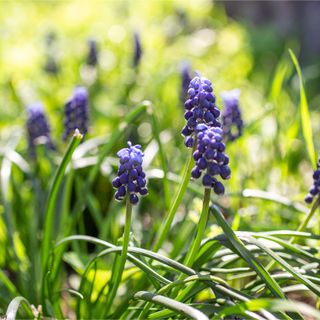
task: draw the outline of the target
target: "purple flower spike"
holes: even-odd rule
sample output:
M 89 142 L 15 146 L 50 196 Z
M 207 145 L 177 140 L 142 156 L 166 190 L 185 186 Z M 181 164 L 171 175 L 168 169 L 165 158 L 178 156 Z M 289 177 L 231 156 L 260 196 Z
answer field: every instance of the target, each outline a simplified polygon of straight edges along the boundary
M 313 177 L 313 184 L 310 189 L 308 194 L 305 198 L 305 202 L 309 204 L 312 203 L 312 202 L 314 198 L 315 197 L 320 194 L 320 154 L 318 160 L 317 164 L 317 168 L 314 172 Z
M 189 99 L 187 99 L 184 105 L 186 110 L 185 115 L 185 119 L 187 120 L 187 124 L 185 126 L 182 131 L 182 135 L 185 136 L 185 145 L 188 147 L 192 147 L 194 143 L 194 139 L 189 139 L 189 137 L 194 136 L 196 128 L 198 124 L 202 124 L 206 125 L 210 127 L 220 127 L 221 125 L 217 119 L 221 113 L 215 104 L 215 96 L 214 96 L 211 82 L 207 79 L 198 75 L 192 79 L 189 85 L 188 93 Z
M 86 88 L 82 87 L 77 87 L 74 91 L 73 95 L 69 101 L 65 105 L 65 110 L 64 108 L 65 116 L 64 126 L 65 130 L 63 136 L 64 141 L 73 133 L 75 129 L 79 130 L 81 134 L 85 135 L 88 131 L 89 110 L 88 109 L 88 93 Z
M 96 66 L 98 63 L 98 53 L 97 42 L 94 40 L 90 39 L 88 42 L 88 53 L 86 61 L 87 65 L 94 66 Z
M 239 106 L 239 102 L 240 90 L 234 88 L 234 90 L 221 93 L 221 97 L 223 101 L 224 109 L 222 113 L 222 119 L 223 135 L 227 141 L 233 141 L 242 135 L 243 127 L 243 122 Z
M 190 66 L 187 62 L 183 62 L 181 70 L 181 80 L 180 99 L 183 104 L 186 100 L 188 95 L 188 90 L 191 79 L 191 77 L 190 72 L 191 74 Z
M 124 199 L 128 195 L 130 203 L 134 205 L 138 203 L 139 199 L 138 195 L 142 196 L 147 195 L 148 191 L 146 187 L 146 176 L 142 168 L 142 163 L 144 154 L 143 153 L 140 145 L 133 145 L 129 140 L 128 144 L 129 148 L 124 148 L 120 150 L 117 154 L 120 159 L 120 163 L 117 175 L 112 182 L 113 187 L 117 189 L 115 195 L 115 199 L 120 201 Z
M 134 49 L 133 62 L 133 66 L 137 68 L 140 63 L 141 58 L 142 54 L 142 50 L 140 34 L 136 32 L 135 32 L 133 37 L 134 43 Z
M 202 173 L 204 173 L 202 180 L 203 185 L 207 188 L 212 188 L 216 194 L 224 194 L 224 187 L 222 183 L 216 179 L 218 175 L 224 180 L 230 178 L 231 171 L 228 165 L 229 159 L 224 153 L 225 146 L 222 140 L 222 129 L 218 127 L 210 127 L 204 124 L 199 124 L 195 129 L 197 133 L 197 148 L 193 155 L 196 164 L 191 173 L 193 179 L 197 179 L 201 177 Z
M 27 109 L 28 115 L 28 119 L 26 125 L 27 125 L 28 139 L 29 150 L 31 155 L 34 156 L 35 154 L 35 150 L 36 140 L 41 137 L 43 137 L 43 141 L 45 145 L 51 149 L 54 149 L 54 146 L 51 137 L 50 127 L 46 118 L 43 107 L 41 103 L 36 103 L 31 105 Z

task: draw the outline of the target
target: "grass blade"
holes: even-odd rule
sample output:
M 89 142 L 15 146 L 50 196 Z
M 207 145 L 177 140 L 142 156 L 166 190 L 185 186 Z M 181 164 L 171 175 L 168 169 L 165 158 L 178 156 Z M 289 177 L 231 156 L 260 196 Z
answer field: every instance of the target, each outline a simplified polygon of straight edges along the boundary
M 153 248 L 154 251 L 158 251 L 161 247 L 165 239 L 168 234 L 173 220 L 175 216 L 177 210 L 182 200 L 184 194 L 188 186 L 189 181 L 191 176 L 191 172 L 193 165 L 193 158 L 192 156 L 193 150 L 190 150 L 190 152 L 188 160 L 185 167 L 183 177 L 178 191 L 163 223 L 162 223 L 158 232 L 155 244 Z
M 300 96 L 300 107 L 302 126 L 303 135 L 306 142 L 308 152 L 311 162 L 314 167 L 316 166 L 316 156 L 313 141 L 312 125 L 310 117 L 309 109 L 305 91 L 303 81 L 301 70 L 297 59 L 295 55 L 291 49 L 289 49 L 289 53 L 291 57 L 293 63 L 296 69 L 299 78 Z
M 296 301 L 291 301 L 276 299 L 257 299 L 248 301 L 226 308 L 213 319 L 221 319 L 229 315 L 240 314 L 244 314 L 244 312 L 248 310 L 253 311 L 259 311 L 262 309 L 266 309 L 272 312 L 294 312 L 301 313 L 306 316 L 316 319 L 320 319 L 320 312 L 316 310 L 307 304 Z
M 282 291 L 280 287 L 277 283 L 271 276 L 267 270 L 261 265 L 239 239 L 231 228 L 225 220 L 222 214 L 216 205 L 211 206 L 211 211 L 214 215 L 216 219 L 218 224 L 223 230 L 226 236 L 234 248 L 237 253 L 247 262 L 252 269 L 254 269 L 274 295 L 281 298 L 286 298 Z
M 17 295 L 18 292 L 15 286 L 14 285 L 4 272 L 0 269 L 0 281 L 8 290 L 12 295 Z
M 152 302 L 174 311 L 180 314 L 182 314 L 192 319 L 201 320 L 207 320 L 209 319 L 205 314 L 198 310 L 185 304 L 167 297 L 149 292 L 145 291 L 140 291 L 135 294 L 134 298 L 136 299 L 140 299 L 146 301 Z
M 188 275 L 195 275 L 196 273 L 194 270 L 172 259 L 166 257 L 157 253 L 145 249 L 134 247 L 129 247 L 128 252 L 139 255 L 142 255 L 151 258 L 160 262 L 179 271 Z M 71 241 L 85 241 L 110 248 L 114 248 L 115 246 L 108 242 L 94 237 L 82 235 L 76 235 L 74 236 L 67 237 L 59 241 L 56 245 L 55 249 Z
M 42 248 L 42 268 L 44 273 L 47 262 L 48 257 L 50 252 L 50 248 L 51 244 L 53 231 L 52 228 L 54 224 L 54 215 L 58 193 L 65 173 L 66 168 L 70 161 L 73 153 L 76 148 L 80 143 L 82 139 L 82 136 L 78 130 L 76 130 L 71 141 L 67 150 L 56 172 L 50 191 L 48 198 L 46 211 L 45 215 L 44 230 L 44 234 Z
M 308 207 L 305 206 L 297 202 L 293 202 L 287 198 L 277 194 L 261 190 L 251 189 L 244 189 L 241 194 L 242 197 L 247 198 L 252 198 L 270 201 L 273 202 L 283 205 L 296 210 L 296 211 L 304 213 L 308 213 L 309 211 Z
M 166 209 L 169 209 L 170 203 L 170 192 L 169 183 L 167 175 L 168 169 L 166 156 L 163 147 L 160 136 L 159 122 L 156 116 L 154 106 L 149 101 L 149 111 L 148 109 L 151 118 L 152 124 L 153 133 L 154 137 L 157 142 L 158 145 L 161 164 L 164 174 L 163 180 L 162 178 L 164 192 L 165 206 Z
M 279 239 L 275 237 L 263 235 L 258 235 L 253 237 L 260 238 L 261 238 L 272 241 L 279 244 L 280 245 L 284 248 L 291 252 L 301 256 L 307 258 L 311 261 L 315 262 L 320 263 L 320 259 L 318 258 L 314 255 L 304 250 L 299 248 L 296 246 L 291 244 L 290 241 L 287 242 L 283 240 Z
M 19 296 L 18 296 L 11 301 L 7 309 L 5 319 L 8 320 L 15 320 L 17 315 L 18 310 L 22 304 L 26 304 L 29 308 L 31 311 L 31 307 L 29 301 L 23 297 Z
M 320 288 L 308 279 L 306 278 L 289 265 L 289 264 L 278 255 L 270 249 L 257 240 L 251 237 L 242 237 L 242 239 L 257 246 L 263 250 L 286 270 L 296 278 L 297 280 L 305 285 L 313 292 L 318 296 L 320 296 Z

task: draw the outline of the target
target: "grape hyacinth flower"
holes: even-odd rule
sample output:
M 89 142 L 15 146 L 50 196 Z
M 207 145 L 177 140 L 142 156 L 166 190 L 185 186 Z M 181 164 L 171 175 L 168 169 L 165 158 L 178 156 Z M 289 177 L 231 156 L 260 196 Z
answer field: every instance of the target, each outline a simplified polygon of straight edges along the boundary
M 43 68 L 45 72 L 52 75 L 56 75 L 58 74 L 60 70 L 59 65 L 57 59 L 57 55 L 58 51 L 56 45 L 56 35 L 54 32 L 50 32 L 46 35 L 45 40 L 45 50 L 46 60 L 44 64 Z
M 148 193 L 146 186 L 146 176 L 142 168 L 142 159 L 144 155 L 141 149 L 141 145 L 133 145 L 129 140 L 128 144 L 129 148 L 124 148 L 120 150 L 117 154 L 120 159 L 120 165 L 118 170 L 117 177 L 113 179 L 112 183 L 113 187 L 117 189 L 115 195 L 115 199 L 120 201 L 124 199 L 127 195 L 131 204 L 137 204 L 139 200 L 138 195 L 139 194 L 143 196 Z
M 47 57 L 46 61 L 43 67 L 43 70 L 48 74 L 56 75 L 58 74 L 60 70 L 59 71 L 59 66 L 54 56 L 48 54 Z
M 133 66 L 137 68 L 140 63 L 141 58 L 142 54 L 142 50 L 141 41 L 139 33 L 135 32 L 133 36 L 134 44 L 134 49 L 133 62 Z
M 27 108 L 28 116 L 27 123 L 26 123 L 28 135 L 28 143 L 30 152 L 33 157 L 35 154 L 35 150 L 36 140 L 41 137 L 44 137 L 43 141 L 45 145 L 51 149 L 54 149 L 54 146 L 51 137 L 50 127 L 46 118 L 43 107 L 41 103 L 36 103 L 31 105 Z
M 88 104 L 88 93 L 86 88 L 82 87 L 76 87 L 71 98 L 65 105 L 64 111 L 65 113 L 65 117 L 64 126 L 65 130 L 63 136 L 64 141 L 73 133 L 75 129 L 78 129 L 83 136 L 88 132 L 89 111 Z
M 181 80 L 180 99 L 183 104 L 186 100 L 188 95 L 188 90 L 191 79 L 191 77 L 190 72 L 191 74 L 190 66 L 187 62 L 183 62 L 181 70 Z
M 309 204 L 313 202 L 314 197 L 320 194 L 320 156 L 319 156 L 317 164 L 317 169 L 314 171 L 313 176 L 313 184 L 309 191 L 308 195 L 305 198 L 305 202 Z
M 221 97 L 223 101 L 224 110 L 222 112 L 222 125 L 224 138 L 228 141 L 234 141 L 242 135 L 243 127 L 243 122 L 239 105 L 239 101 L 240 91 L 238 88 L 233 90 L 221 93 Z
M 88 42 L 88 53 L 86 61 L 86 64 L 90 66 L 96 66 L 98 63 L 98 53 L 97 42 L 94 40 L 90 39 Z
M 195 129 L 197 125 L 202 123 L 207 125 L 210 127 L 220 127 L 221 125 L 217 120 L 220 114 L 219 110 L 215 104 L 215 96 L 214 96 L 211 82 L 207 79 L 198 75 L 192 79 L 189 85 L 188 94 L 189 98 L 184 105 L 186 110 L 184 116 L 187 121 L 187 123 L 183 129 L 182 134 L 185 138 L 185 145 L 191 148 L 194 144 L 194 139 Z
M 213 188 L 214 192 L 219 195 L 224 193 L 224 187 L 222 183 L 216 179 L 218 175 L 225 180 L 230 178 L 231 171 L 228 165 L 229 161 L 228 156 L 224 153 L 225 149 L 225 145 L 222 140 L 222 129 L 218 127 L 209 127 L 203 123 L 196 126 L 197 136 L 197 147 L 193 154 L 196 165 L 192 170 L 191 175 L 194 179 L 199 179 L 204 172 L 202 182 L 205 188 Z

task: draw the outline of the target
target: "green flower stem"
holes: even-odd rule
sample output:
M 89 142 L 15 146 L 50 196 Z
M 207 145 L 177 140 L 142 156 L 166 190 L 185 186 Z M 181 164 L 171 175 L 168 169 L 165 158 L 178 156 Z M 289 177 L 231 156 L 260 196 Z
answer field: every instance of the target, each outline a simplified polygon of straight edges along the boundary
M 188 161 L 186 164 L 182 181 L 179 189 L 172 205 L 168 213 L 164 222 L 160 227 L 158 234 L 157 239 L 153 248 L 153 251 L 156 252 L 160 249 L 163 244 L 163 243 L 167 236 L 174 218 L 177 210 L 181 202 L 183 196 L 186 190 L 191 176 L 191 172 L 193 165 L 193 159 L 192 155 L 194 150 L 193 148 L 190 152 Z
M 319 206 L 320 202 L 320 197 L 318 196 L 312 207 L 310 211 L 303 221 L 301 223 L 297 229 L 296 231 L 299 232 L 303 231 L 307 226 L 309 222 L 314 215 L 316 211 Z M 294 236 L 290 238 L 289 243 L 294 243 L 295 239 L 296 241 L 296 236 Z
M 203 238 L 208 218 L 211 190 L 211 188 L 205 188 L 204 196 L 203 201 L 202 211 L 201 213 L 196 236 L 191 246 L 191 250 L 189 250 L 186 256 L 184 261 L 184 265 L 191 268 L 196 258 L 200 248 L 201 242 Z M 179 289 L 173 290 L 173 295 L 178 296 L 178 300 L 183 299 L 189 292 L 192 288 L 193 285 L 187 287 L 178 295 Z M 184 275 L 180 275 L 177 280 L 178 281 L 184 279 L 185 277 Z
M 191 250 L 189 250 L 185 259 L 185 263 L 184 263 L 186 266 L 191 267 L 199 251 L 200 246 L 204 235 L 208 217 L 210 200 L 211 188 L 205 188 L 202 210 L 197 231 L 196 237 L 192 244 Z
M 105 309 L 104 308 L 105 312 L 102 317 L 103 319 L 105 314 L 106 313 L 110 313 L 110 309 L 117 292 L 118 288 L 120 284 L 125 265 L 126 262 L 129 243 L 130 231 L 131 226 L 132 208 L 132 204 L 130 203 L 129 196 L 127 196 L 126 199 L 126 215 L 124 231 L 123 242 L 122 252 L 121 253 L 119 266 L 116 271 L 114 282 L 110 291 Z

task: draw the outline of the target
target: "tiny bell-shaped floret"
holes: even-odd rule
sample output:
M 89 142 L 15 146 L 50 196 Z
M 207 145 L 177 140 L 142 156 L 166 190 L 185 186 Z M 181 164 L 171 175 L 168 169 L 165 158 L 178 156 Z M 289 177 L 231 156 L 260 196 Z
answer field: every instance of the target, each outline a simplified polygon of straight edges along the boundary
M 65 115 L 63 140 L 65 140 L 73 133 L 75 129 L 78 129 L 82 135 L 85 135 L 88 131 L 89 114 L 88 99 L 88 93 L 86 88 L 82 87 L 77 87 L 74 91 L 72 96 L 69 100 L 65 105 L 64 110 Z
M 228 91 L 221 93 L 221 97 L 223 101 L 224 108 L 222 112 L 222 121 L 223 135 L 226 141 L 234 141 L 242 135 L 243 127 L 243 122 L 239 105 L 240 89 L 233 89 L 235 90 Z
M 115 199 L 119 201 L 123 200 L 127 195 L 131 204 L 136 204 L 140 201 L 138 195 L 143 196 L 148 194 L 148 191 L 146 187 L 146 176 L 143 170 L 142 165 L 143 157 L 144 155 L 141 149 L 141 145 L 133 145 L 129 140 L 128 144 L 129 148 L 124 148 L 120 150 L 117 154 L 120 159 L 120 164 L 118 169 L 117 176 L 113 179 L 112 183 L 113 187 L 117 189 L 115 195 Z

